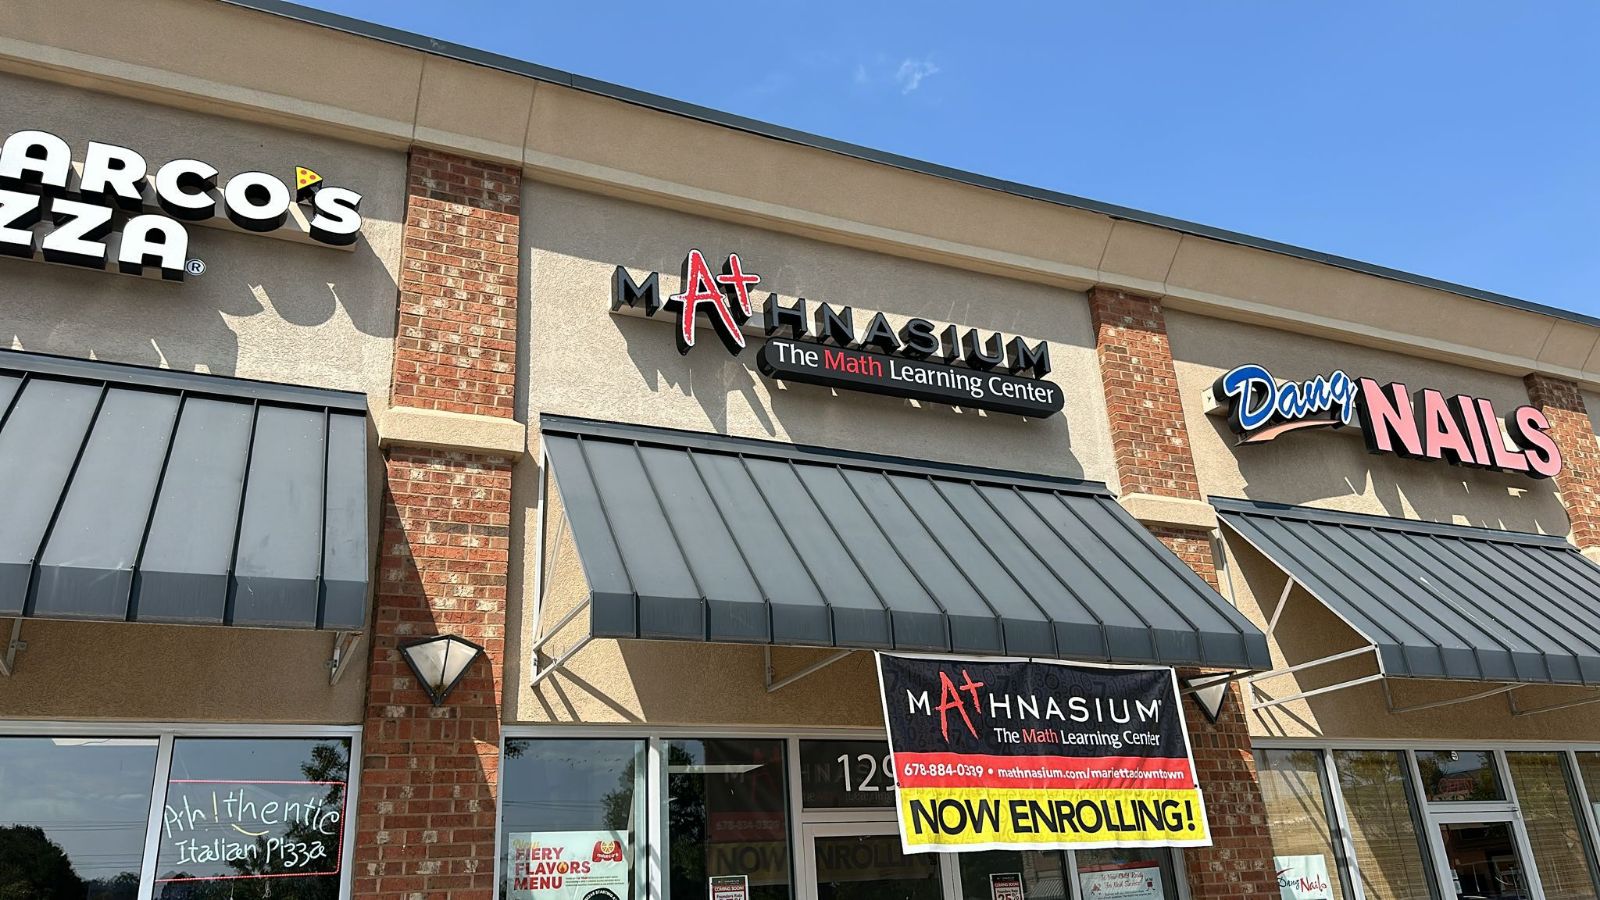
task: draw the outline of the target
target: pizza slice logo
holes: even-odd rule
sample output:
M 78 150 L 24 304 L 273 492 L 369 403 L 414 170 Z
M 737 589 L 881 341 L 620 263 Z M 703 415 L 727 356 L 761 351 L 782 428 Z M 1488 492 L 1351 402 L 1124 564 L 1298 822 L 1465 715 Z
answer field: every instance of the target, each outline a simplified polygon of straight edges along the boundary
M 322 186 L 323 177 L 309 168 L 295 166 L 296 196 L 297 203 L 304 201 L 316 193 Z
M 592 853 L 592 862 L 624 862 L 623 855 L 620 842 L 613 840 L 602 840 L 595 843 Z

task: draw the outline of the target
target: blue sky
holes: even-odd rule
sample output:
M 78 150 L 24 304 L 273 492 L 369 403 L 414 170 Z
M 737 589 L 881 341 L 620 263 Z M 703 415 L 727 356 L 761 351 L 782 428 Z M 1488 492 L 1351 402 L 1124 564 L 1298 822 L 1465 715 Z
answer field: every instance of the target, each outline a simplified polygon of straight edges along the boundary
M 1049 4 L 808 2 L 586 3 L 453 0 L 445 17 L 437 0 L 311 0 L 321 8 L 759 119 L 942 164 L 1321 250 L 1600 316 L 1600 3 L 1393 2 L 1064 0 Z

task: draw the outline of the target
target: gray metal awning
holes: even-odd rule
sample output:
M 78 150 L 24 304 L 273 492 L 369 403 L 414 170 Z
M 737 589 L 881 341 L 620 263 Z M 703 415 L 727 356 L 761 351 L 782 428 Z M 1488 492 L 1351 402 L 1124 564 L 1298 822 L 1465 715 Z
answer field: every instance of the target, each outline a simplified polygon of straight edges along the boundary
M 1270 666 L 1264 635 L 1118 506 L 1103 487 L 1067 480 L 929 464 L 700 434 L 546 417 L 541 422 L 543 444 L 589 587 L 590 636 L 966 653 L 1255 669 Z
M 0 350 L 0 617 L 38 617 L 360 630 L 366 617 L 369 567 L 365 398 L 361 395 Z
M 1600 684 L 1600 617 L 1596 617 L 1600 570 L 1562 538 L 1244 501 L 1211 498 L 1224 523 L 1356 631 L 1376 652 L 1380 676 L 1501 682 L 1505 684 Z

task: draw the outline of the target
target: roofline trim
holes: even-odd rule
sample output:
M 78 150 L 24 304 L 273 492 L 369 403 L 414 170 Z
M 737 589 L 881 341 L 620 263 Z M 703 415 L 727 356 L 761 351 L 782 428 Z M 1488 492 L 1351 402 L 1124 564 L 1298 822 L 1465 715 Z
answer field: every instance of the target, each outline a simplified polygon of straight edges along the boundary
M 1260 250 L 1598 328 L 1600 317 L 1589 315 L 1376 264 L 1207 225 L 993 177 L 883 151 L 694 104 L 506 56 L 282 0 L 220 0 L 229 5 L 286 18 L 434 55 L 527 77 L 675 115 L 933 177 L 1230 244 Z
M 1578 552 L 1564 537 L 1460 525 L 1429 522 L 1287 504 L 1212 496 L 1208 500 L 1223 517 L 1229 514 L 1293 520 L 1321 524 L 1336 524 L 1373 529 L 1432 535 L 1498 543 L 1508 543 L 1566 550 Z
M 809 463 L 955 480 L 964 480 L 1088 496 L 1110 498 L 1114 495 L 1104 483 L 1070 478 L 930 461 L 914 461 L 894 456 L 709 433 L 549 414 L 540 414 L 539 433 L 622 442 L 635 442 L 663 447 Z

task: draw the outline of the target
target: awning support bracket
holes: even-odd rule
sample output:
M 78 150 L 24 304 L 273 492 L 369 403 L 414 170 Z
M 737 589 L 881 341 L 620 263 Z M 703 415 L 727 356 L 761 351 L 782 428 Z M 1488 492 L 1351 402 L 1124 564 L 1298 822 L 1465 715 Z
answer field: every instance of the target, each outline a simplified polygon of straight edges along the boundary
M 356 650 L 364 633 L 357 631 L 342 631 L 335 634 L 332 654 L 327 664 L 330 670 L 329 679 L 330 687 L 338 684 L 348 666 L 349 662 L 356 654 Z
M 1269 637 L 1273 636 L 1280 617 L 1284 610 L 1291 592 L 1296 583 L 1292 575 L 1286 573 L 1285 584 L 1269 621 L 1266 633 Z
M 1217 685 L 1248 678 L 1249 673 L 1245 671 L 1232 671 L 1198 676 L 1194 678 L 1185 680 L 1186 686 L 1180 689 L 1180 696 L 1187 696 Z
M 530 655 L 534 663 L 535 669 L 530 686 L 537 686 L 556 670 L 561 668 L 575 655 L 593 640 L 592 636 L 587 634 L 572 646 L 563 652 L 548 665 L 541 668 L 538 665 L 540 650 L 563 628 L 591 606 L 592 597 L 586 597 L 583 601 L 570 610 L 544 634 L 536 640 L 530 649 Z
M 1600 693 L 1595 693 L 1581 699 L 1565 701 L 1538 707 L 1526 708 L 1519 708 L 1513 695 L 1508 692 L 1506 697 L 1513 717 L 1520 717 L 1567 709 L 1590 704 L 1600 702 Z
M 1403 706 L 1396 706 L 1391 686 L 1391 679 L 1386 678 L 1383 683 L 1385 698 L 1388 710 L 1392 714 L 1401 714 L 1445 707 L 1509 693 L 1524 685 L 1516 683 L 1505 683 L 1489 689 L 1451 698 Z
M 813 674 L 853 654 L 854 650 L 841 650 L 780 679 L 775 679 L 775 671 L 772 663 L 771 646 L 764 646 L 765 678 L 766 692 L 773 693 Z
M 1262 699 L 1258 683 L 1263 681 L 1369 653 L 1377 654 L 1377 646 L 1367 645 L 1305 662 L 1257 674 L 1246 679 L 1244 683 L 1250 687 L 1251 708 L 1259 710 L 1322 694 L 1334 692 L 1385 678 L 1381 672 L 1297 693 L 1283 697 Z
M 20 639 L 22 620 L 20 616 L 11 620 L 9 632 L 9 638 L 3 648 L 3 653 L 0 653 L 0 677 L 9 677 L 15 672 L 15 659 L 17 652 L 26 649 L 27 643 Z

